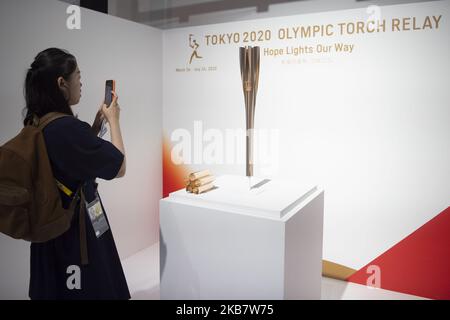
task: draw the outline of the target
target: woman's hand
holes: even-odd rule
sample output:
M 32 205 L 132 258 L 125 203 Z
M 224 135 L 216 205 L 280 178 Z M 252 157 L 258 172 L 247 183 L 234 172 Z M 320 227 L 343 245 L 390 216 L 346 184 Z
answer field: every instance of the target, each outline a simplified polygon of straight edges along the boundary
M 110 125 L 115 122 L 119 122 L 120 116 L 120 107 L 118 103 L 117 104 L 118 98 L 119 97 L 115 94 L 114 90 L 112 93 L 113 95 L 113 99 L 109 107 L 105 104 L 104 103 L 101 110 L 104 116 Z

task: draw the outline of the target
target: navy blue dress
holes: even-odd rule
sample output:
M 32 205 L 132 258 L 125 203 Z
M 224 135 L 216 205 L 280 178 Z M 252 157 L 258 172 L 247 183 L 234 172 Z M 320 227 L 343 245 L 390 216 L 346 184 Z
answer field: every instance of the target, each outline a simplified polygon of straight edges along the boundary
M 129 299 L 130 295 L 124 274 L 112 234 L 111 228 L 97 239 L 87 212 L 83 211 L 85 215 L 89 265 L 81 265 L 79 225 L 79 204 L 78 202 L 70 229 L 57 238 L 41 244 L 31 243 L 30 280 L 29 295 L 31 299 Z M 110 180 L 116 177 L 124 160 L 124 156 L 113 144 L 94 135 L 90 125 L 73 117 L 65 117 L 56 120 L 49 124 L 43 131 L 49 158 L 55 178 L 74 192 L 81 183 L 85 183 L 85 196 L 88 203 L 94 200 L 97 186 L 95 178 Z M 69 277 L 74 274 L 69 266 L 78 266 L 80 270 L 81 289 L 69 289 L 67 285 Z M 72 199 L 60 190 L 63 207 L 67 209 Z M 102 203 L 103 210 L 106 216 L 105 208 Z

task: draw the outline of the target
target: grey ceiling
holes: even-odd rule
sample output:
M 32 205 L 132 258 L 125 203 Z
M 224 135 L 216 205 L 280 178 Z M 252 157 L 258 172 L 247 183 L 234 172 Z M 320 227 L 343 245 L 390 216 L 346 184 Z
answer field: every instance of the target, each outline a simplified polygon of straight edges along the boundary
M 263 18 L 288 15 L 368 7 L 370 5 L 376 5 L 380 6 L 431 1 L 435 0 L 373 0 L 369 1 L 361 0 L 108 0 L 108 8 L 109 14 L 140 23 L 164 29 L 225 22 Z M 80 4 L 80 0 L 60 0 L 72 4 Z

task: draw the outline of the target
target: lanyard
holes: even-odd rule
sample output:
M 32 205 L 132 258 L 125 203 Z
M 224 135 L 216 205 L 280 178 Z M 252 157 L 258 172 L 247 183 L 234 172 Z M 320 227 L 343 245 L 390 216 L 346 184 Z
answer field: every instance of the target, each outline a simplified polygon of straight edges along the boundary
M 73 193 L 72 191 L 59 181 L 55 179 L 56 181 L 56 183 L 59 189 L 64 192 L 67 196 L 72 197 Z
M 84 211 L 86 210 L 85 206 L 86 206 L 85 200 L 84 193 L 81 185 L 76 193 L 74 198 L 72 201 L 71 208 L 75 203 L 81 197 L 80 207 L 79 222 L 80 242 L 80 246 L 81 264 L 86 265 L 89 263 L 88 256 L 86 228 L 85 217 Z M 59 181 L 55 179 L 57 185 L 60 190 L 70 197 L 73 195 L 73 191 L 72 191 Z

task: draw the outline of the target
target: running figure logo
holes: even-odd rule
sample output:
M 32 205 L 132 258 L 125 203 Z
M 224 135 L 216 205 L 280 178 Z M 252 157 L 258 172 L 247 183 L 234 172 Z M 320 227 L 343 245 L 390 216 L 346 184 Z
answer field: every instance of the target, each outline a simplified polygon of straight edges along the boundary
M 189 45 L 193 50 L 193 51 L 190 58 L 189 64 L 191 64 L 194 57 L 198 59 L 202 59 L 204 57 L 199 56 L 197 49 L 198 49 L 200 45 L 197 43 L 195 39 L 193 39 L 193 34 L 190 34 L 189 39 Z

